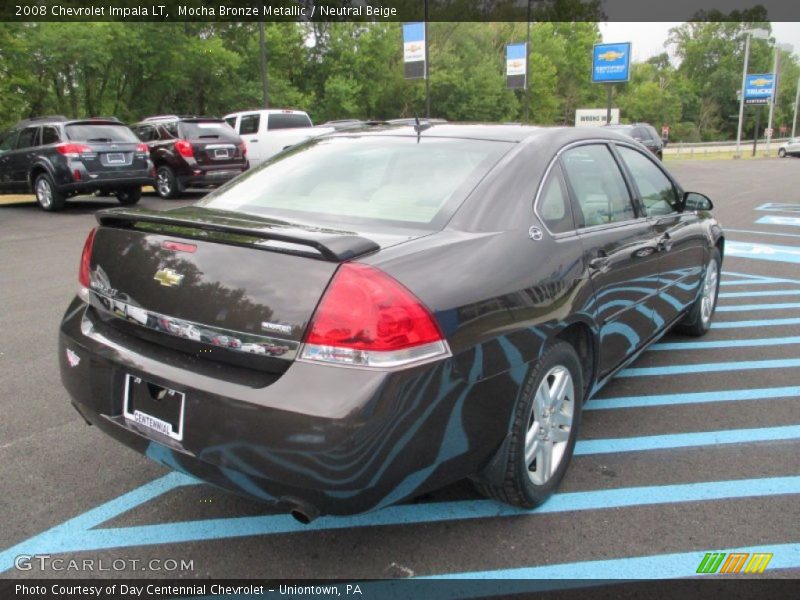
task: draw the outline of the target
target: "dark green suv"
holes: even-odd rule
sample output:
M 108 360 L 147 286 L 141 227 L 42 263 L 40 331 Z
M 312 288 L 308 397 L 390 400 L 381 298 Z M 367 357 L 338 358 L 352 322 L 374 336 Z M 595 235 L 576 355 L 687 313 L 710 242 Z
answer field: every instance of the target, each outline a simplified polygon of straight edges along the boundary
M 24 120 L 0 136 L 0 193 L 19 193 L 34 192 L 39 206 L 46 211 L 57 211 L 64 207 L 66 199 L 75 195 L 99 191 L 115 195 L 122 205 L 134 205 L 141 198 L 141 186 L 153 184 L 154 173 L 148 149 L 125 124 L 114 118 L 72 120 L 57 116 Z

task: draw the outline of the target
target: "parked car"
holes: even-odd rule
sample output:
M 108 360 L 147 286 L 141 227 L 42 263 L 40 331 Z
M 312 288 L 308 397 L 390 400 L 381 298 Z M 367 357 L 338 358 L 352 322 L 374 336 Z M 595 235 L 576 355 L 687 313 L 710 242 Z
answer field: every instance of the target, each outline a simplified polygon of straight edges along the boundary
M 99 227 L 89 233 L 79 265 L 80 290 L 62 320 L 59 347 L 61 378 L 80 414 L 103 431 L 153 459 L 227 489 L 270 502 L 306 523 L 320 514 L 350 514 L 383 507 L 470 476 L 485 495 L 526 508 L 543 503 L 562 479 L 575 445 L 583 402 L 672 327 L 698 337 L 709 330 L 717 298 L 725 238 L 707 197 L 686 191 L 643 146 L 611 130 L 477 125 L 439 125 L 425 129 L 385 124 L 310 140 L 192 205 L 164 212 L 113 208 L 98 214 Z M 104 311 L 101 298 L 126 292 L 151 313 L 185 319 L 248 342 L 222 351 L 197 354 L 197 346 L 170 331 L 152 330 Z M 175 273 L 168 288 L 153 279 L 166 265 Z M 253 354 L 251 344 L 262 344 L 267 354 Z
M 619 132 L 640 142 L 662 161 L 663 159 L 663 151 L 666 146 L 666 141 L 659 136 L 655 128 L 651 125 L 647 123 L 634 123 L 632 124 L 616 124 L 604 125 L 604 127 Z
M 68 198 L 78 194 L 92 193 L 100 189 L 115 195 L 122 206 L 136 204 L 141 196 L 141 186 L 151 182 L 153 164 L 149 160 L 147 149 L 125 124 L 113 118 L 71 119 L 61 116 L 50 116 L 23 120 L 10 130 L 0 136 L 0 193 L 34 193 L 40 208 L 49 212 L 63 209 Z
M 793 156 L 795 157 L 800 156 L 800 138 L 792 138 L 785 142 L 779 147 L 778 152 L 779 157 L 783 158 L 787 156 Z
M 212 117 L 167 115 L 148 118 L 133 126 L 133 130 L 149 149 L 151 158 L 156 170 L 155 188 L 160 197 L 169 199 L 179 197 L 188 187 L 215 187 L 230 180 L 249 168 L 246 146 L 240 137 L 228 125 L 224 120 Z
M 231 113 L 224 117 L 226 121 L 241 137 L 247 145 L 248 155 L 252 165 L 256 166 L 284 149 L 311 138 L 333 132 L 335 127 L 314 127 L 309 115 L 302 111 L 283 109 L 263 109 Z

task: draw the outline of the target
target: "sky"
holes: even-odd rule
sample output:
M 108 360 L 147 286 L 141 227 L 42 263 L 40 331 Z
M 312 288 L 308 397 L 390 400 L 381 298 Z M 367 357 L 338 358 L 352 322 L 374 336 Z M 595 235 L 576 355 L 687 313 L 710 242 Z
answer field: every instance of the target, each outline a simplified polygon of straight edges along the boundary
M 604 42 L 632 42 L 632 58 L 634 62 L 642 62 L 665 51 L 664 44 L 667 40 L 670 28 L 680 25 L 680 22 L 606 22 L 599 25 Z M 793 45 L 795 54 L 800 54 L 800 22 L 772 22 L 772 28 L 773 34 L 778 43 L 787 43 Z

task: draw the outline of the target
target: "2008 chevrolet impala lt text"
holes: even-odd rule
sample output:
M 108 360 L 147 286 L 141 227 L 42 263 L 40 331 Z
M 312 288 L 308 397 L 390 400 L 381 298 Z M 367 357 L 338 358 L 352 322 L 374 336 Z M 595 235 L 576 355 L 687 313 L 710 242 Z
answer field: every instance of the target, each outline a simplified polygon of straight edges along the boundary
M 266 501 L 306 522 L 322 514 L 352 514 L 386 506 L 467 477 L 485 494 L 521 507 L 542 504 L 562 479 L 575 445 L 583 402 L 673 326 L 692 336 L 708 331 L 716 302 L 725 238 L 707 197 L 684 190 L 643 145 L 612 131 L 499 125 L 434 125 L 423 122 L 413 126 L 371 125 L 310 140 L 286 150 L 192 205 L 162 212 L 122 208 L 98 212 L 99 226 L 88 235 L 80 262 L 79 291 L 62 321 L 59 352 L 62 380 L 81 416 L 108 434 L 161 463 L 221 487 Z

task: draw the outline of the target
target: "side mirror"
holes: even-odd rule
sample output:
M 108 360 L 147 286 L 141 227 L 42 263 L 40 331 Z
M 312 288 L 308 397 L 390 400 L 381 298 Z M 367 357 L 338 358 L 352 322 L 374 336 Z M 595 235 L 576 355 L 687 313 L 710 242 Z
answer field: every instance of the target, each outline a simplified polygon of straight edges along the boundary
M 693 192 L 685 192 L 683 199 L 683 211 L 709 211 L 713 209 L 713 204 L 709 197 L 702 194 Z

